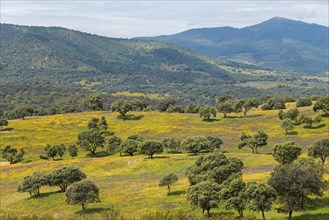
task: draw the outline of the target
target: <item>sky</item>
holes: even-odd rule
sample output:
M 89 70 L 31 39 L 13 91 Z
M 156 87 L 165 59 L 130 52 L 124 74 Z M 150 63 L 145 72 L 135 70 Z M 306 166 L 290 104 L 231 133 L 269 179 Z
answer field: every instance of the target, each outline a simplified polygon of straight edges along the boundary
M 283 0 L 269 1 L 243 1 L 239 0 L 223 1 L 218 0 L 206 1 L 196 1 L 198 0 L 186 1 L 171 0 L 163 1 L 152 0 L 144 1 L 115 1 L 111 0 L 105 1 L 80 1 L 76 0 L 66 1 L 50 1 L 52 0 L 24 1 L 1 0 L 1 13 L 0 22 L 5 23 L 25 25 L 44 26 L 58 26 L 109 37 L 129 38 L 143 36 L 154 36 L 172 34 L 195 28 L 230 26 L 239 28 L 256 24 L 277 16 L 312 23 L 329 26 L 329 5 L 328 0 L 295 0 L 287 1 Z

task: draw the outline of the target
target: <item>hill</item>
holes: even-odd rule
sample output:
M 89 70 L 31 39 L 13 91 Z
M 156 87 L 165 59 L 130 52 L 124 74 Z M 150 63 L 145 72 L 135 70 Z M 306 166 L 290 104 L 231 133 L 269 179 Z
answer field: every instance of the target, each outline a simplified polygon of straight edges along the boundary
M 269 153 L 275 143 L 282 143 L 288 141 L 295 141 L 302 146 L 304 157 L 308 145 L 320 138 L 326 137 L 329 124 L 328 117 L 314 129 L 308 129 L 300 125 L 296 126 L 294 134 L 285 135 L 277 115 L 277 111 L 268 111 L 252 110 L 248 117 L 240 117 L 242 114 L 233 114 L 225 119 L 218 115 L 215 122 L 205 122 L 196 114 L 185 114 L 149 112 L 133 112 L 133 114 L 143 116 L 140 120 L 126 121 L 119 120 L 116 113 L 102 112 L 89 112 L 39 117 L 29 117 L 25 120 L 11 120 L 7 132 L 0 132 L 1 142 L 5 145 L 9 144 L 17 148 L 24 147 L 27 153 L 24 163 L 1 166 L 0 185 L 1 190 L 0 211 L 0 219 L 6 219 L 33 218 L 58 219 L 112 219 L 121 219 L 114 213 L 118 212 L 128 218 L 139 218 L 143 216 L 147 219 L 155 219 L 147 215 L 160 211 L 175 213 L 179 213 L 201 219 L 201 211 L 192 207 L 186 199 L 186 190 L 189 182 L 185 176 L 185 169 L 193 163 L 196 157 L 185 153 L 177 154 L 166 153 L 155 155 L 154 159 L 147 159 L 145 155 L 127 156 L 121 157 L 117 154 L 103 157 L 92 158 L 85 152 L 80 149 L 78 158 L 71 159 L 66 152 L 62 160 L 51 161 L 41 161 L 38 157 L 43 151 L 44 144 L 75 143 L 78 133 L 87 129 L 87 121 L 92 117 L 98 117 L 105 116 L 109 124 L 109 130 L 123 138 L 136 133 L 140 134 L 150 140 L 160 140 L 166 137 L 184 138 L 197 135 L 216 135 L 224 140 L 223 150 L 227 156 L 241 158 L 244 164 L 243 177 L 246 182 L 253 181 L 266 182 L 271 171 L 277 164 Z M 58 191 L 57 187 L 42 187 L 40 198 L 29 198 L 28 193 L 17 193 L 17 188 L 25 176 L 29 175 L 36 171 L 41 171 L 48 175 L 52 170 L 64 166 L 76 166 L 86 173 L 88 178 L 93 180 L 100 189 L 100 198 L 102 202 L 88 205 L 88 212 L 83 214 L 79 205 L 72 206 L 65 204 L 65 194 Z M 259 128 L 269 134 L 269 144 L 260 150 L 257 155 L 251 153 L 250 149 L 237 150 L 236 144 L 242 131 L 253 135 Z M 323 198 L 316 200 L 322 207 L 312 208 L 302 212 L 293 213 L 299 219 L 328 219 L 328 191 Z M 166 189 L 159 187 L 159 180 L 167 173 L 177 173 L 179 180 L 172 189 L 174 195 L 166 196 Z M 222 217 L 228 219 L 234 218 L 238 215 L 236 211 L 227 211 L 222 207 L 212 210 L 215 219 Z M 266 214 L 268 219 L 282 219 L 286 215 L 273 210 Z M 244 215 L 252 219 L 261 219 L 261 213 L 246 211 Z M 298 108 L 301 113 L 314 116 L 311 107 Z M 288 109 L 295 108 L 295 103 L 288 103 Z
M 212 56 L 223 57 L 237 61 L 251 63 L 270 68 L 288 71 L 295 71 L 307 73 L 316 73 L 328 71 L 328 62 L 329 28 L 324 26 L 297 21 L 278 17 L 275 17 L 262 23 L 242 28 L 223 27 L 192 29 L 173 35 L 145 38 L 141 38 L 171 43 L 191 49 Z
M 0 36 L 1 40 L 0 73 L 1 81 L 0 86 L 1 110 L 10 110 L 22 104 L 37 105 L 54 111 L 67 103 L 78 103 L 82 98 L 91 93 L 101 93 L 106 100 L 115 92 L 136 92 L 146 94 L 155 94 L 161 97 L 168 95 L 176 96 L 180 104 L 194 102 L 213 104 L 217 95 L 224 93 L 230 93 L 240 98 L 253 97 L 271 93 L 288 92 L 296 98 L 305 95 L 323 95 L 325 85 L 325 75 L 312 78 L 305 78 L 282 72 L 272 71 L 251 65 L 214 58 L 166 43 L 154 41 L 119 39 L 98 36 L 58 27 L 35 27 L 1 24 Z

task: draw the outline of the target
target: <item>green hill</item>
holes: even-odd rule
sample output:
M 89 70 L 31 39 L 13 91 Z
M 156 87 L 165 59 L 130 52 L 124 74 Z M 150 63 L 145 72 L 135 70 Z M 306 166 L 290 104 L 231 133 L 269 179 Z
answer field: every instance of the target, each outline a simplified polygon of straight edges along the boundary
M 307 73 L 316 73 L 328 71 L 328 49 L 329 29 L 328 27 L 277 17 L 276 17 L 262 23 L 242 28 L 222 27 L 193 29 L 172 35 L 147 38 L 140 38 L 154 40 L 171 43 L 191 49 L 209 55 L 228 58 L 233 60 L 251 63 L 266 67 L 287 71 L 295 71 Z

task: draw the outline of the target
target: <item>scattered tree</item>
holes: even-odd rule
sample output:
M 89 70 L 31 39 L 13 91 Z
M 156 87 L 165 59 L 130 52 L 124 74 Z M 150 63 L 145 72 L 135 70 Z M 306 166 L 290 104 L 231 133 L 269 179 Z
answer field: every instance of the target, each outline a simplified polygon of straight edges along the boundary
M 241 170 L 242 172 L 243 165 L 242 161 L 236 158 L 227 158 L 223 153 L 216 149 L 213 153 L 209 153 L 198 157 L 193 165 L 187 168 L 186 175 L 189 179 L 190 185 L 194 185 L 202 181 L 210 180 L 215 182 L 219 184 L 226 180 L 232 175 L 237 173 L 241 175 Z
M 81 102 L 81 106 L 83 106 L 87 108 L 89 110 L 95 111 L 99 110 L 103 110 L 103 102 L 101 96 L 97 94 L 93 94 L 87 97 Z
M 31 198 L 32 195 L 36 196 L 40 195 L 40 190 L 41 186 L 43 186 L 47 185 L 48 182 L 46 176 L 39 172 L 35 172 L 31 175 L 33 176 L 28 176 L 24 177 L 24 179 L 21 185 L 19 185 L 18 190 L 18 192 L 29 192 Z
M 74 144 L 70 144 L 68 147 L 68 151 L 70 156 L 72 157 L 70 158 L 73 158 L 77 156 L 78 156 L 78 149 L 76 145 Z
M 153 155 L 157 153 L 162 153 L 163 151 L 163 147 L 161 143 L 160 142 L 152 141 L 146 141 L 140 144 L 139 152 L 143 154 L 146 154 L 149 158 L 153 159 Z
M 282 144 L 278 144 L 274 146 L 272 156 L 273 154 L 274 159 L 283 165 L 286 164 L 291 163 L 298 158 L 301 154 L 302 149 L 301 148 L 299 145 L 294 142 L 289 142 Z
M 171 149 L 171 152 L 174 152 L 178 150 L 181 144 L 180 140 L 177 140 L 173 138 L 166 138 L 162 140 L 162 144 L 166 149 L 168 152 L 168 149 Z
M 255 152 L 257 155 L 257 149 L 261 147 L 266 146 L 267 144 L 268 135 L 266 133 L 262 131 L 258 131 L 254 136 L 247 135 L 244 133 L 243 132 L 240 138 L 240 143 L 238 144 L 238 148 L 240 149 L 247 146 L 252 149 L 252 153 L 254 154 Z
M 8 126 L 9 122 L 8 123 L 7 119 L 3 118 L 0 118 L 0 130 L 1 132 L 4 126 Z
M 63 144 L 59 144 L 61 145 L 56 145 L 57 149 L 57 153 L 61 158 L 61 160 L 66 150 L 66 146 Z
M 88 122 L 87 126 L 89 130 L 90 129 L 98 129 L 99 127 L 98 122 L 99 124 L 99 119 L 94 117 L 92 117 Z
M 206 152 L 210 152 L 211 150 L 211 145 L 210 141 L 207 140 L 207 138 L 200 136 L 195 136 L 197 137 L 192 137 L 188 138 L 183 141 L 182 146 L 186 151 L 190 153 L 194 153 L 195 155 L 199 152 L 205 151 Z
M 178 180 L 178 179 L 177 175 L 176 175 L 172 173 L 170 174 L 169 174 L 165 176 L 160 180 L 159 187 L 166 186 L 167 186 L 168 191 L 168 195 L 170 195 L 171 191 L 170 193 L 170 186 L 177 182 Z
M 86 176 L 79 168 L 71 166 L 72 167 L 63 167 L 55 170 L 50 174 L 47 176 L 49 186 L 59 186 L 61 191 L 64 192 L 65 192 L 68 186 L 75 182 L 81 181 L 81 180 L 86 178 Z
M 315 158 L 320 158 L 322 163 L 322 165 L 323 167 L 327 157 L 329 157 L 329 138 L 323 138 L 325 139 L 321 139 L 313 143 L 308 149 L 308 155 Z
M 223 143 L 223 142 L 220 138 L 213 136 L 208 136 L 207 139 L 210 142 L 210 146 L 211 152 L 216 149 L 220 149 L 220 147 Z
M 299 98 L 296 104 L 296 107 L 300 107 L 311 106 L 312 104 L 312 102 L 311 97 L 301 97 L 303 98 Z
M 289 219 L 291 219 L 293 211 L 298 211 L 303 210 L 307 202 L 311 201 L 310 196 L 322 196 L 322 192 L 325 185 L 323 179 L 323 171 L 320 164 L 316 163 L 313 158 L 302 158 L 290 163 L 284 165 L 276 166 L 274 170 L 271 174 L 269 181 L 269 185 L 274 188 L 278 196 L 280 207 L 277 211 L 282 212 L 289 213 Z
M 242 111 L 244 115 L 245 116 L 246 116 L 248 111 L 249 111 L 253 108 L 258 108 L 259 104 L 259 101 L 256 99 L 244 99 L 246 100 L 242 100 L 241 107 L 242 107 Z
M 266 184 L 262 183 L 258 184 L 255 182 L 251 182 L 247 184 L 245 192 L 247 197 L 247 208 L 253 211 L 261 211 L 263 220 L 265 220 L 265 212 L 271 210 L 273 202 L 276 200 L 276 193 L 274 189 L 270 186 Z
M 97 156 L 96 155 L 95 153 L 98 147 L 103 147 L 105 140 L 101 133 L 97 130 L 96 129 L 92 129 L 87 131 L 81 132 L 78 136 L 78 138 L 77 145 L 86 150 L 91 152 L 93 156 Z
M 210 212 L 211 208 L 217 208 L 218 206 L 219 200 L 220 202 L 218 193 L 220 189 L 220 187 L 217 183 L 210 181 L 202 181 L 197 184 L 190 186 L 187 191 L 187 197 L 191 204 L 197 206 L 198 206 L 202 209 L 202 213 L 204 216 L 204 211 L 206 210 L 207 211 L 207 215 L 210 216 Z
M 322 117 L 319 115 L 314 118 L 313 118 L 307 116 L 303 116 L 302 118 L 302 122 L 306 124 L 307 127 L 312 128 L 313 124 L 316 124 L 321 122 L 322 121 Z
M 207 106 L 205 106 L 199 109 L 199 114 L 201 118 L 202 116 L 203 120 L 209 121 L 212 114 L 213 117 L 216 117 L 216 110 L 214 108 Z
M 285 131 L 286 134 L 289 134 L 287 133 L 295 128 L 294 123 L 290 120 L 289 119 L 287 120 L 282 121 L 281 126 Z
M 22 148 L 18 151 L 17 149 L 13 148 L 9 145 L 7 146 L 0 150 L 2 151 L 1 152 L 2 158 L 6 159 L 11 164 L 15 163 L 20 162 L 22 161 L 25 154 L 25 152 L 23 148 Z
M 44 149 L 45 153 L 46 153 L 47 157 L 52 157 L 53 160 L 56 160 L 54 159 L 55 157 L 58 153 L 58 147 L 56 145 L 52 146 L 48 144 L 47 144 Z
M 314 112 L 317 112 L 318 110 L 322 110 L 325 114 L 329 114 L 329 94 L 327 94 L 327 95 L 320 98 L 316 101 L 313 107 Z
M 99 122 L 99 127 L 101 131 L 106 131 L 108 129 L 108 125 L 106 120 L 104 116 L 102 116 Z
M 125 121 L 126 117 L 126 114 L 130 111 L 132 111 L 133 107 L 131 103 L 127 100 L 118 100 L 114 102 L 113 102 L 111 106 L 111 110 L 114 112 L 118 112 L 122 117 Z
M 146 141 L 145 140 L 145 138 L 138 134 L 134 134 L 126 138 L 129 139 L 134 140 L 140 142 Z
M 111 136 L 108 140 L 107 152 L 112 153 L 116 152 L 119 148 L 122 141 L 121 142 L 121 138 L 114 135 L 115 136 Z
M 126 153 L 130 155 L 131 156 L 133 156 L 134 153 L 138 151 L 139 142 L 135 140 L 129 139 L 128 139 L 124 141 L 120 144 L 119 150 L 120 154 L 120 157 L 122 153 Z
M 89 203 L 101 202 L 99 198 L 99 190 L 98 188 L 92 181 L 88 180 L 81 180 L 83 181 L 76 182 L 70 185 L 67 189 L 65 193 L 66 197 L 66 203 L 69 204 L 80 204 L 82 207 L 83 211 L 85 211 Z

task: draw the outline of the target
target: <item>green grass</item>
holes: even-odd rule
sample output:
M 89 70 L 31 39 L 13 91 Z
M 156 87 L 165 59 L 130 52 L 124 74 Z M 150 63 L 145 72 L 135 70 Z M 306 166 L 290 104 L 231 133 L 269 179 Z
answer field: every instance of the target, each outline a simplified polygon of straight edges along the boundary
M 135 133 L 139 133 L 149 139 L 160 140 L 165 137 L 174 137 L 182 139 L 196 135 L 217 135 L 224 140 L 224 149 L 229 157 L 239 157 L 244 163 L 243 177 L 245 181 L 255 181 L 266 182 L 272 169 L 277 164 L 269 153 L 274 144 L 289 141 L 295 141 L 301 145 L 305 156 L 306 147 L 314 141 L 328 135 L 329 118 L 325 118 L 318 129 L 305 129 L 302 124 L 294 128 L 298 135 L 285 135 L 277 115 L 277 111 L 260 111 L 256 110 L 249 113 L 246 119 L 239 114 L 232 114 L 230 118 L 224 119 L 219 115 L 217 121 L 209 122 L 202 121 L 197 114 L 173 114 L 153 112 L 135 112 L 131 114 L 143 116 L 140 120 L 124 121 L 117 119 L 117 113 L 103 112 L 88 112 L 72 114 L 37 117 L 30 117 L 25 120 L 11 120 L 9 126 L 12 130 L 0 133 L 1 145 L 11 145 L 15 147 L 24 147 L 27 153 L 25 163 L 1 166 L 0 184 L 1 188 L 1 199 L 0 212 L 13 216 L 49 216 L 57 219 L 102 218 L 116 210 L 126 217 L 135 218 L 158 211 L 182 212 L 201 217 L 201 211 L 190 205 L 186 199 L 185 191 L 188 186 L 188 181 L 184 175 L 186 167 L 192 164 L 196 157 L 184 153 L 180 154 L 169 154 L 165 153 L 158 155 L 152 160 L 142 155 L 131 157 L 121 157 L 115 155 L 99 158 L 88 158 L 85 152 L 81 151 L 78 158 L 72 159 L 65 155 L 64 160 L 52 161 L 40 161 L 37 156 L 42 152 L 45 144 L 72 143 L 76 141 L 78 133 L 86 129 L 88 118 L 105 116 L 109 125 L 109 129 L 119 136 L 123 138 Z M 47 174 L 57 167 L 76 165 L 86 173 L 89 179 L 93 180 L 100 189 L 101 203 L 90 204 L 88 213 L 84 214 L 80 212 L 81 206 L 73 206 L 65 204 L 65 194 L 58 192 L 59 188 L 53 187 L 42 187 L 40 198 L 29 198 L 28 193 L 18 193 L 17 188 L 25 176 L 31 174 L 35 171 L 41 171 Z M 269 133 L 269 145 L 259 150 L 260 154 L 255 155 L 251 154 L 249 149 L 238 150 L 236 146 L 241 132 L 254 133 L 259 129 Z M 166 196 L 167 190 L 158 186 L 160 178 L 171 172 L 177 173 L 179 180 L 173 187 L 174 196 Z M 329 212 L 325 206 L 316 209 L 293 213 L 301 219 L 327 219 Z M 266 215 L 270 219 L 283 219 L 286 215 L 273 210 Z M 329 203 L 328 191 L 323 199 L 318 200 L 328 207 Z M 309 114 L 314 114 L 310 107 L 300 108 L 300 111 Z M 232 213 L 220 207 L 211 213 Z M 261 217 L 260 213 L 255 213 L 246 211 L 246 215 Z M 287 108 L 293 108 L 295 103 L 290 103 Z M 236 212 L 232 211 L 234 216 L 238 216 Z

